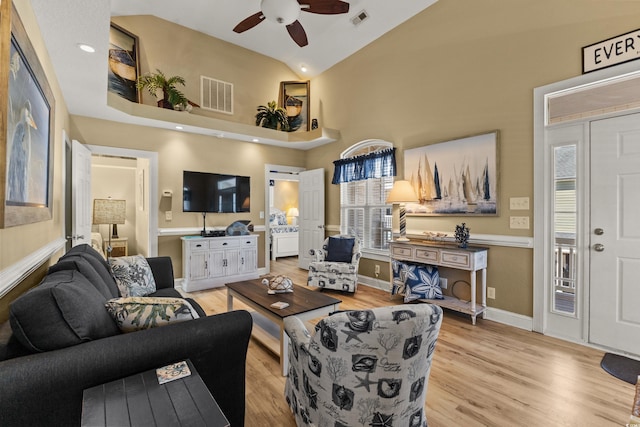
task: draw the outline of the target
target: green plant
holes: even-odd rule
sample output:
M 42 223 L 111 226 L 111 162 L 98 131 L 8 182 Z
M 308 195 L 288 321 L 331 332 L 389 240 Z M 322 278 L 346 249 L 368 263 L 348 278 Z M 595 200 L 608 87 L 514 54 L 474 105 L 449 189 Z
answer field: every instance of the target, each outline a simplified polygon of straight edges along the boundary
M 174 76 L 167 78 L 162 71 L 156 69 L 157 73 L 147 73 L 139 77 L 137 81 L 137 85 L 138 89 L 146 89 L 152 95 L 157 96 L 157 91 L 162 90 L 163 94 L 163 98 L 158 101 L 158 106 L 163 108 L 174 109 L 186 109 L 189 104 L 188 100 L 182 92 L 175 87 L 179 84 L 184 86 L 185 82 L 184 78 L 179 76 Z
M 276 130 L 277 130 L 279 125 L 281 131 L 289 131 L 289 123 L 287 113 L 282 107 L 277 107 L 276 101 L 271 101 L 265 106 L 262 105 L 257 107 L 256 122 L 256 126 L 260 126 Z

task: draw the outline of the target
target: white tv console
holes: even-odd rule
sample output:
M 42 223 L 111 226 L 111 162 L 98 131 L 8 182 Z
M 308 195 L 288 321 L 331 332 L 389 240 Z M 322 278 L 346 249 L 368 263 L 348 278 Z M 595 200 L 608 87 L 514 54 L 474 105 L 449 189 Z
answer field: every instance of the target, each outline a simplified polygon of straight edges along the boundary
M 182 252 L 183 276 L 182 288 L 187 292 L 195 291 L 223 286 L 227 283 L 258 278 L 257 259 L 257 248 L 258 234 L 239 236 L 210 237 L 192 236 L 182 236 Z

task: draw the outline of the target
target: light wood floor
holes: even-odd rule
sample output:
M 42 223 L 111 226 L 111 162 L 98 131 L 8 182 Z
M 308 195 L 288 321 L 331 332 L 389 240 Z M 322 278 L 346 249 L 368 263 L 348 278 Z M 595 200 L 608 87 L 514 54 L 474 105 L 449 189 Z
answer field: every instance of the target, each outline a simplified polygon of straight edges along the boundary
M 634 387 L 607 374 L 598 366 L 604 352 L 482 319 L 473 327 L 469 319 L 446 311 L 428 383 L 426 411 L 430 427 L 450 426 L 624 426 L 628 421 L 634 395 Z M 278 358 L 252 339 L 247 358 L 246 426 L 296 426 L 283 396 L 285 378 L 280 375 Z M 362 308 L 390 305 L 400 301 L 390 301 L 388 293 L 361 284 L 354 296 L 334 291 L 324 291 L 342 300 L 341 309 Z M 210 314 L 226 311 L 226 291 L 224 287 L 189 294 Z M 271 264 L 272 274 L 285 274 L 299 284 L 306 283 L 306 271 L 297 268 L 297 257 L 279 259 Z

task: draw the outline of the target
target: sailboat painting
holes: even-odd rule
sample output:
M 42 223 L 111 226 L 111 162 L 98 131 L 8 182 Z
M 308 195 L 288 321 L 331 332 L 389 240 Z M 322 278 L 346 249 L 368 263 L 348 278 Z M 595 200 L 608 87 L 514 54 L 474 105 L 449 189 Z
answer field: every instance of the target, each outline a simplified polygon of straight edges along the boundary
M 138 51 L 138 37 L 115 24 L 111 22 L 109 37 L 108 66 L 108 91 L 115 93 L 127 99 L 132 102 L 140 102 L 140 94 L 136 85 L 139 74 Z
M 491 132 L 462 138 L 404 151 L 405 165 L 404 169 L 405 177 L 412 185 L 419 199 L 419 203 L 408 203 L 405 208 L 407 215 L 483 215 L 494 216 L 498 214 L 498 147 L 499 131 Z

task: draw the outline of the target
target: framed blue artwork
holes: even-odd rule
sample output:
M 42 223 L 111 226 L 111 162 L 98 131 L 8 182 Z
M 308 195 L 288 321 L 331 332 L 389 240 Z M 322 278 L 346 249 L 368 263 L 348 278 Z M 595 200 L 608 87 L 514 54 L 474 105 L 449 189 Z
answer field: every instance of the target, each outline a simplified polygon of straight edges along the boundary
M 3 2 L 0 11 L 0 34 L 8 40 L 3 40 L 0 52 L 0 93 L 7 94 L 2 119 L 6 124 L 5 133 L 0 135 L 0 195 L 2 199 L 0 210 L 0 226 L 4 228 L 48 220 L 52 217 L 52 197 L 54 106 L 54 98 L 42 67 L 12 2 Z

